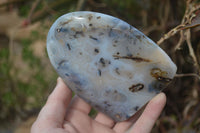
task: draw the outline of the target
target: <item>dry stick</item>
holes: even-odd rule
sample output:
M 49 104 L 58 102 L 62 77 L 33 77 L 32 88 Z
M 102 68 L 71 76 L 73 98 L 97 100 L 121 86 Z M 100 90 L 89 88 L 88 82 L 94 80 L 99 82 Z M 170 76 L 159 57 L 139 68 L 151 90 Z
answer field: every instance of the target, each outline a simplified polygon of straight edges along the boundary
M 181 30 L 181 27 L 182 29 L 185 25 L 186 24 L 181 24 L 177 26 L 171 30 L 162 37 L 161 38 L 158 42 L 157 40 L 157 44 L 159 45 L 165 41 L 166 40 L 173 36 Z
M 28 16 L 28 21 L 31 22 L 31 18 L 36 8 L 40 2 L 42 0 L 35 0 L 35 1 L 32 6 Z
M 43 1 L 44 7 L 46 8 L 46 12 L 50 14 L 56 14 L 58 12 L 55 10 L 51 7 L 49 7 L 49 3 L 47 1 Z
M 10 0 L 12 1 L 8 1 L 0 4 L 0 8 L 1 7 L 7 6 L 7 5 L 21 2 L 25 1 L 27 0 Z
M 164 28 L 169 17 L 170 11 L 170 0 L 168 0 L 164 3 L 164 7 L 162 8 L 164 8 L 164 12 L 163 16 L 165 16 L 163 18 L 161 17 L 160 16 L 161 26 L 164 30 Z
M 199 75 L 195 73 L 187 73 L 185 74 L 177 74 L 176 73 L 175 78 L 188 77 L 195 77 L 199 79 L 200 81 L 200 75 Z
M 159 41 L 157 41 L 158 46 L 159 45 L 165 41 L 166 40 L 173 36 L 180 31 L 182 31 L 186 25 L 191 23 L 192 19 L 196 16 L 194 13 L 196 10 L 200 9 L 200 4 L 193 6 L 192 2 L 191 4 L 192 1 L 187 1 L 187 4 L 185 13 L 182 20 L 181 24 L 177 26 L 171 30 L 162 37 L 161 37 Z M 180 47 L 181 44 L 180 43 L 183 41 L 179 40 L 179 43 L 178 42 L 179 47 L 177 45 L 176 48 L 177 49 Z M 195 27 L 197 26 L 199 25 L 195 25 Z
M 86 0 L 79 0 L 77 4 L 76 10 L 78 11 L 83 10 Z
M 150 27 L 147 28 L 143 31 L 142 32 L 146 35 L 148 36 L 150 33 L 151 32 L 157 30 L 163 30 L 165 27 L 167 21 L 169 17 L 170 11 L 169 13 L 170 9 L 170 5 L 169 0 L 167 0 L 167 2 L 163 4 L 165 4 L 163 8 L 164 8 L 164 14 L 160 13 L 159 15 L 160 25 L 154 24 Z M 143 22 L 142 22 L 145 27 L 146 23 L 146 21 L 145 23 L 146 17 L 144 21 L 143 19 Z M 144 12 L 143 14 L 145 14 Z
M 197 104 L 197 105 L 194 109 L 193 113 L 191 114 L 193 114 L 190 119 L 189 118 L 188 125 L 192 126 L 191 125 L 193 121 L 194 123 L 194 120 L 198 118 L 199 113 L 200 109 L 200 104 Z
M 184 37 L 185 39 L 184 34 L 182 29 L 180 32 L 180 38 L 177 45 L 176 46 L 174 50 L 175 50 L 175 51 L 179 49 L 181 45 L 185 40 L 184 41 Z
M 189 0 L 187 1 L 186 2 L 186 6 L 187 4 L 186 8 L 183 18 L 181 22 L 182 28 L 181 26 L 179 30 L 180 32 L 180 38 L 178 43 L 176 47 L 175 46 L 175 51 L 180 48 L 180 47 L 183 43 L 185 40 L 184 34 L 183 30 L 180 29 L 184 29 L 183 28 L 186 24 L 187 19 L 187 15 L 189 11 L 189 3 L 192 1 Z
M 37 11 L 33 13 L 31 18 L 32 22 L 33 22 L 47 15 L 48 15 L 48 11 L 54 12 L 53 8 L 54 10 L 54 8 L 60 6 L 58 5 L 62 5 L 67 2 L 71 2 L 73 0 L 58 0 L 54 1 L 50 2 L 49 1 L 48 6 L 43 7 L 42 9 Z
M 189 49 L 190 56 L 192 57 L 195 64 L 194 65 L 197 69 L 198 71 L 199 69 L 198 62 L 193 49 L 192 47 L 191 40 L 191 35 L 190 28 L 184 28 L 187 24 L 191 24 L 192 20 L 197 16 L 193 13 L 197 10 L 200 9 L 200 4 L 193 7 L 193 4 L 191 0 L 188 0 L 187 3 L 186 10 L 182 20 L 181 24 L 171 30 L 160 39 L 157 43 L 159 45 L 164 41 L 172 36 L 173 36 L 177 33 L 180 32 L 180 38 L 178 43 L 176 47 L 175 48 L 176 51 L 186 39 L 186 41 Z M 174 77 L 180 77 L 193 76 L 198 77 L 199 81 L 200 80 L 200 76 L 194 73 L 189 73 L 191 74 L 179 74 Z M 194 27 L 198 26 L 199 25 L 195 25 Z M 185 30 L 185 31 L 182 30 L 186 29 Z
M 197 67 L 198 67 L 198 62 L 193 49 L 192 47 L 191 40 L 191 34 L 190 29 L 187 29 L 186 32 L 186 40 L 189 50 L 190 55 L 193 59 L 195 64 L 193 65 Z
M 197 105 L 198 101 L 197 100 L 192 98 L 193 99 L 190 99 L 189 103 L 185 106 L 183 111 L 183 115 L 184 121 L 186 118 L 187 121 L 185 122 L 184 123 L 185 126 L 187 122 L 188 123 L 187 117 L 188 114 L 190 110 L 193 106 Z

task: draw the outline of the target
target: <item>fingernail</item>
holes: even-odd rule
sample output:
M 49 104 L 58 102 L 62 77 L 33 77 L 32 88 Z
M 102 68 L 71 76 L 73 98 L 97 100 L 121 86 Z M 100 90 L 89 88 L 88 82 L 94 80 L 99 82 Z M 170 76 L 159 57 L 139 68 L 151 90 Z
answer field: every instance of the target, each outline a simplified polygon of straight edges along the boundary
M 166 100 L 166 95 L 162 92 L 160 93 L 156 96 L 154 100 L 157 102 L 160 102 L 164 100 L 165 102 Z
M 60 82 L 61 78 L 59 76 L 57 79 L 57 84 Z

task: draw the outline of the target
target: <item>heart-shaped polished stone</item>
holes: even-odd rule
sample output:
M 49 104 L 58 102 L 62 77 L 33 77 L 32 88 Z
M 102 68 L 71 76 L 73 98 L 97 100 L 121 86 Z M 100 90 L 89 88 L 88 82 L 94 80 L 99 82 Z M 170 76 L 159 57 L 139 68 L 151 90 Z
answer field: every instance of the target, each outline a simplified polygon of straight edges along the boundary
M 95 108 L 109 116 L 116 121 L 122 121 L 127 119 L 134 115 L 137 111 L 166 86 L 173 78 L 177 69 L 175 65 L 164 51 L 160 48 L 151 40 L 138 30 L 127 23 L 117 18 L 104 14 L 86 11 L 79 12 L 74 12 L 64 15 L 57 19 L 55 23 L 52 26 L 48 34 L 47 41 L 47 49 L 50 60 L 57 72 L 64 81 L 69 87 L 72 90 L 79 96 Z

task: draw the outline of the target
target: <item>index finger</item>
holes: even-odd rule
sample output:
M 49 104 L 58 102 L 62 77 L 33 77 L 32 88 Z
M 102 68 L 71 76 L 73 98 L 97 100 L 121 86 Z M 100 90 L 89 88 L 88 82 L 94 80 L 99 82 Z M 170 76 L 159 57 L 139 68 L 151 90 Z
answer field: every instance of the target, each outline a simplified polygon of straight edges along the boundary
M 135 131 L 142 133 L 149 133 L 153 127 L 154 124 L 158 118 L 166 103 L 166 95 L 163 93 L 161 93 L 159 94 L 152 99 L 147 105 L 144 111 L 140 117 L 132 127 L 129 131 L 132 133 L 133 132 L 137 132 Z
M 40 112 L 37 120 L 36 123 L 43 123 L 42 125 L 46 126 L 49 127 L 62 127 L 62 123 L 63 123 L 66 112 L 66 110 L 71 100 L 72 96 L 72 92 L 65 84 L 61 78 L 58 78 L 57 80 L 57 84 L 55 88 L 48 98 L 48 99 L 45 105 Z M 45 125 L 44 124 L 45 122 Z

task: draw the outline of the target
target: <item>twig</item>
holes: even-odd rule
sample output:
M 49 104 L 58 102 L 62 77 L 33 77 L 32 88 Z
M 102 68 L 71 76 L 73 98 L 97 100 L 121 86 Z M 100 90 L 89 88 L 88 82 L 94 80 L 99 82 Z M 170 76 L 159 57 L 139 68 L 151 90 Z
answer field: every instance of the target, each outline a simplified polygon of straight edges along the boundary
M 200 76 L 198 74 L 194 73 L 187 73 L 185 74 L 176 74 L 175 77 L 176 78 L 189 77 L 195 77 L 199 79 L 200 81 Z
M 184 41 L 186 41 L 189 49 L 189 53 L 192 58 L 194 62 L 194 66 L 199 70 L 199 68 L 197 58 L 194 52 L 191 42 L 191 33 L 190 28 L 198 26 L 198 24 L 194 25 L 192 22 L 193 19 L 195 19 L 195 17 L 199 17 L 194 12 L 199 9 L 200 9 L 200 4 L 196 4 L 191 0 L 187 0 L 186 3 L 186 8 L 185 13 L 182 20 L 181 24 L 177 26 L 171 30 L 160 39 L 157 43 L 159 45 L 167 39 L 173 36 L 179 32 L 180 34 L 180 38 L 178 43 L 175 48 L 175 51 L 180 48 Z
M 194 63 L 195 64 L 193 65 L 198 67 L 198 62 L 196 57 L 194 53 L 194 51 L 192 47 L 191 40 L 191 33 L 189 29 L 187 29 L 186 32 L 186 40 L 189 50 L 190 55 L 193 59 Z
M 198 101 L 195 99 L 190 99 L 190 100 L 186 106 L 185 107 L 183 111 L 183 115 L 186 120 L 187 114 L 188 116 L 189 111 L 193 105 L 194 106 L 197 105 Z
M 192 121 L 193 123 L 195 119 L 198 118 L 199 113 L 200 109 L 200 104 L 197 104 L 197 105 L 194 110 L 193 113 L 192 117 L 190 118 L 189 122 L 190 126 L 192 123 Z
M 77 4 L 76 10 L 78 11 L 83 10 L 86 0 L 79 0 Z
M 173 36 L 181 30 L 181 27 L 182 29 L 185 25 L 186 24 L 181 24 L 177 26 L 168 32 L 169 33 L 164 34 L 164 36 L 159 39 L 161 40 L 157 41 L 158 46 L 159 45 L 165 41 L 166 40 Z
M 35 1 L 32 6 L 28 16 L 28 21 L 31 22 L 31 18 L 36 8 L 40 2 L 42 0 L 35 0 Z
M 0 7 L 2 7 L 7 6 L 7 5 L 16 3 L 25 1 L 27 0 L 10 0 L 8 1 L 1 4 L 0 3 Z
M 182 29 L 180 32 L 180 38 L 177 45 L 176 44 L 175 51 L 178 49 L 180 49 L 180 47 L 185 40 L 184 39 L 184 34 Z
M 47 15 L 48 15 L 48 13 L 50 10 L 50 9 L 54 9 L 54 8 L 59 6 L 60 5 L 64 4 L 68 2 L 68 3 L 72 1 L 73 0 L 56 0 L 58 1 L 53 1 L 48 4 L 48 6 L 43 7 L 41 10 L 37 11 L 34 13 L 33 14 L 31 18 L 32 18 L 32 22 L 33 22 Z M 54 10 L 52 10 L 50 11 L 54 12 Z
M 194 26 L 189 27 L 188 25 L 188 27 L 185 25 L 191 24 L 192 20 L 196 17 L 195 12 L 194 14 L 195 11 L 200 9 L 200 4 L 198 4 L 194 5 L 191 0 L 187 0 L 189 1 L 186 1 L 186 10 L 182 20 L 181 24 L 177 26 L 171 30 L 162 37 L 161 37 L 159 41 L 157 41 L 158 46 L 159 45 L 165 41 L 166 40 L 173 36 L 179 32 L 185 29 L 191 28 L 194 27 Z M 180 39 L 177 47 L 176 45 L 176 49 L 178 49 L 181 45 L 183 41 L 181 40 Z M 195 28 L 197 26 L 199 25 L 195 25 Z
M 56 14 L 58 12 L 55 10 L 51 7 L 49 7 L 49 3 L 47 1 L 43 1 L 44 7 L 45 9 L 46 7 L 46 12 L 50 14 Z

